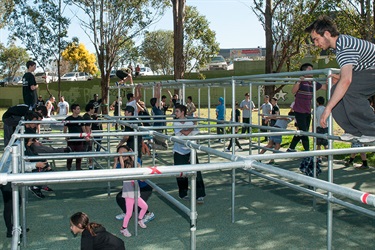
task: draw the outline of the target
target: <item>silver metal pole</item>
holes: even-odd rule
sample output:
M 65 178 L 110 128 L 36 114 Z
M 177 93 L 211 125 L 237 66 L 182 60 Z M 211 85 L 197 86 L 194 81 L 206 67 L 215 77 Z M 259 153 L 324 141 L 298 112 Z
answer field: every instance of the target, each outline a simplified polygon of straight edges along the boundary
M 20 237 L 21 232 L 20 223 L 19 202 L 19 190 L 18 186 L 11 184 L 12 186 L 12 201 L 13 219 L 12 240 L 11 249 L 16 249 L 18 248 L 18 244 Z M 18 173 L 19 171 L 19 160 L 18 162 L 20 149 L 18 146 L 12 146 L 12 172 L 14 173 Z M 26 237 L 23 238 L 24 242 L 23 242 L 25 246 L 26 244 Z M 24 227 L 24 234 L 26 233 L 26 229 Z
M 191 201 L 190 222 L 190 227 L 191 245 L 191 249 L 194 250 L 196 249 L 196 233 L 197 227 L 196 229 L 197 218 L 197 214 L 196 203 L 197 199 L 196 195 L 197 191 L 197 182 L 196 180 L 197 174 L 196 170 L 193 175 L 190 177 L 191 185 Z M 192 165 L 196 165 L 196 159 L 197 155 L 195 149 L 191 149 L 190 157 L 190 161 Z M 197 142 L 193 141 L 191 142 L 195 143 Z

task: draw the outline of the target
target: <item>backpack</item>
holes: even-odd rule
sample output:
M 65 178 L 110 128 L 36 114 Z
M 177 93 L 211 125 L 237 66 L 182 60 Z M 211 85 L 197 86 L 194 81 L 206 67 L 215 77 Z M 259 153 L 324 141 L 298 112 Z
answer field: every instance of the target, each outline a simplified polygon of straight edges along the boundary
M 314 175 L 313 157 L 309 156 L 311 157 L 305 157 L 300 164 L 300 166 L 299 168 L 301 172 L 308 176 L 313 177 Z M 317 158 L 316 161 L 316 177 L 318 177 L 321 172 L 321 159 Z

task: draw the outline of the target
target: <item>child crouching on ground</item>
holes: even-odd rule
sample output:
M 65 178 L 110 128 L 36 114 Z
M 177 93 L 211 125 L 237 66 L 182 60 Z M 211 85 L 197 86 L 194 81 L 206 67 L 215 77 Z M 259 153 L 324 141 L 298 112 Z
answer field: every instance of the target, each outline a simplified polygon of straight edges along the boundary
M 70 217 L 70 228 L 73 234 L 78 234 L 78 233 L 82 234 L 81 241 L 81 249 L 106 249 L 121 250 L 125 250 L 125 246 L 124 241 L 110 233 L 106 231 L 106 229 L 100 224 L 93 222 L 90 223 L 88 216 L 82 212 L 78 212 Z
M 128 224 L 132 216 L 135 202 L 134 192 L 135 190 L 135 184 L 134 180 L 129 180 L 127 181 L 123 181 L 122 197 L 125 198 L 126 213 L 124 218 L 122 227 L 120 231 L 125 237 L 131 237 L 131 233 L 127 229 Z M 140 191 L 139 186 L 137 186 L 138 190 L 137 195 L 138 193 L 138 205 L 141 209 L 138 215 L 138 224 L 142 229 L 147 227 L 144 222 L 143 218 L 147 211 L 148 207 L 147 203 L 140 197 Z M 134 168 L 134 162 L 133 157 L 129 156 L 121 156 L 121 155 L 117 157 L 116 156 L 114 166 L 115 166 L 119 163 L 122 168 Z M 120 153 L 126 153 L 130 151 L 128 147 L 124 146 L 120 146 L 117 151 Z

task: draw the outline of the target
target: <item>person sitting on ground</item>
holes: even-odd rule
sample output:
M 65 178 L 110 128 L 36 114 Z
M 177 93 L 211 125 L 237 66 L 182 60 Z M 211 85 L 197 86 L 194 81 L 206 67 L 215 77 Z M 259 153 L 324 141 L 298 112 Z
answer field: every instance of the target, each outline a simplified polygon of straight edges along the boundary
M 106 229 L 100 224 L 93 222 L 89 223 L 89 218 L 86 213 L 81 212 L 77 212 L 70 217 L 70 228 L 73 234 L 82 234 L 81 241 L 81 249 L 97 249 L 125 250 L 125 244 L 123 240 L 106 231 Z

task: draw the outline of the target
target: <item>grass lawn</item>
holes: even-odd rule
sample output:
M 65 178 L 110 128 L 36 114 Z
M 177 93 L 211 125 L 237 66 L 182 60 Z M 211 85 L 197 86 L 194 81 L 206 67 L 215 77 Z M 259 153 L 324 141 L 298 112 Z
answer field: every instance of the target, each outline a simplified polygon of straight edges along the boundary
M 333 147 L 337 149 L 342 148 L 350 148 L 350 143 L 338 141 L 339 142 L 334 142 Z M 373 152 L 367 154 L 367 159 L 370 166 L 375 166 L 375 156 Z M 291 141 L 293 136 L 283 136 L 283 140 L 282 147 L 287 148 Z M 334 122 L 334 135 L 339 135 L 343 133 L 343 130 Z M 208 110 L 209 109 L 205 108 L 200 110 L 200 117 L 208 117 Z M 253 111 L 252 117 L 253 123 L 257 124 L 258 113 Z M 227 107 L 226 112 L 226 120 L 230 120 L 231 116 L 231 109 Z M 344 159 L 349 158 L 349 156 L 341 155 L 336 155 L 333 159 Z M 214 108 L 210 108 L 210 117 L 214 119 L 216 116 Z M 4 138 L 3 131 L 3 125 L 0 121 L 0 138 Z M 289 109 L 285 109 L 281 108 L 280 111 L 282 115 L 286 115 L 289 111 Z M 302 143 L 299 143 L 296 148 L 299 151 L 303 151 Z M 288 128 L 293 130 L 295 129 L 293 121 L 288 126 Z M 0 108 L 0 114 L 1 118 L 6 109 L 5 108 Z M 313 148 L 313 140 L 310 140 L 310 148 Z M 358 154 L 355 161 L 360 162 L 360 158 Z M 212 133 L 216 133 L 216 128 L 212 128 L 211 131 Z

